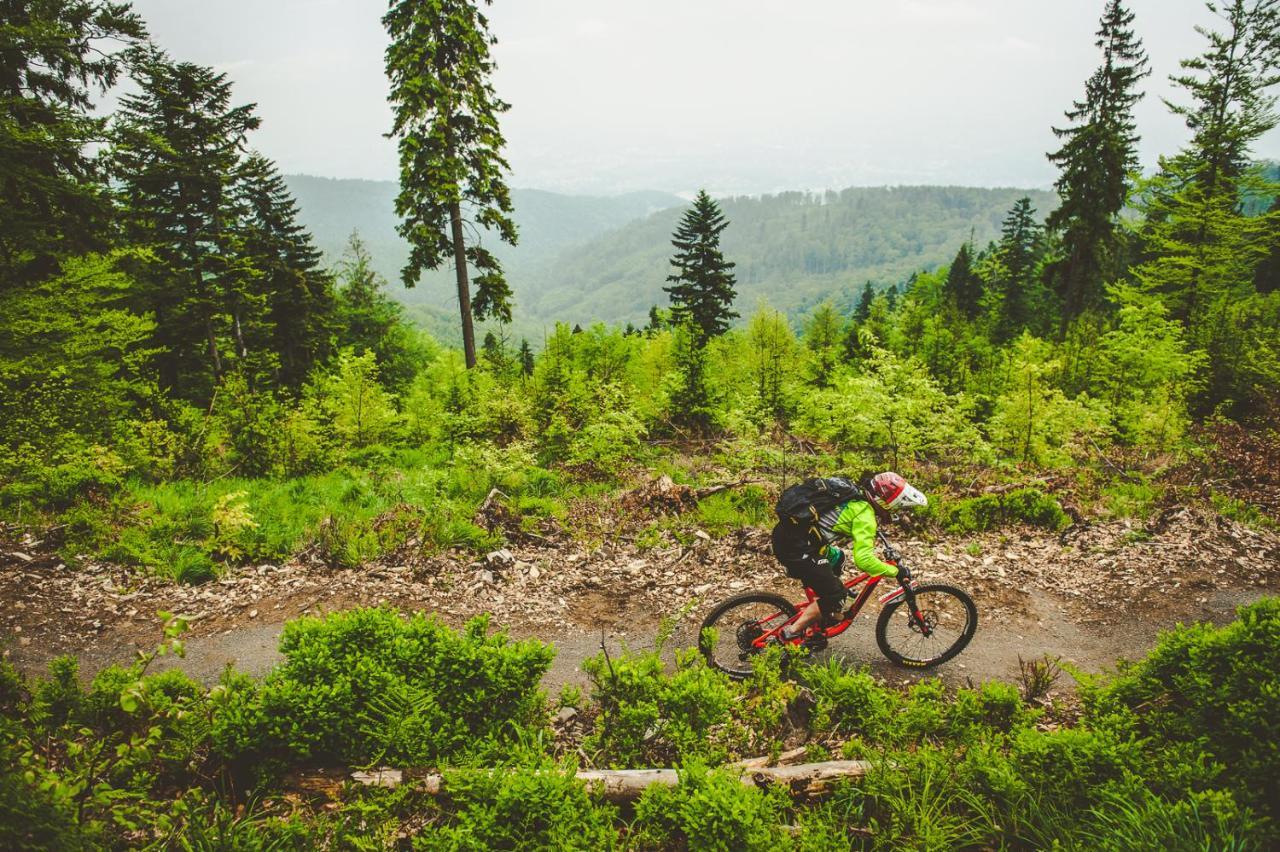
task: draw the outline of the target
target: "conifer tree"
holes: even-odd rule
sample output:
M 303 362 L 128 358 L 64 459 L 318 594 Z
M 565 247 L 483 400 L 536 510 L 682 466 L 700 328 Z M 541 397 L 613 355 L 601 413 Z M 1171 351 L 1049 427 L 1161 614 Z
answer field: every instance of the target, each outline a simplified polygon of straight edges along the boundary
M 1103 52 L 1102 64 L 1086 83 L 1084 101 L 1076 101 L 1066 115 L 1070 125 L 1053 131 L 1063 142 L 1062 147 L 1046 156 L 1061 169 L 1055 186 L 1063 202 L 1046 219 L 1048 229 L 1061 232 L 1063 258 L 1055 270 L 1056 288 L 1063 304 L 1063 322 L 1069 321 L 1101 300 L 1104 280 L 1115 272 L 1113 262 L 1117 253 L 1117 217 L 1125 204 L 1131 188 L 1130 174 L 1138 167 L 1136 147 L 1139 138 L 1132 110 L 1143 96 L 1137 85 L 1149 72 L 1145 50 L 1131 26 L 1135 17 L 1120 0 L 1108 0 L 1098 29 L 1096 45 Z
M 401 174 L 396 210 L 402 221 L 397 230 L 410 242 L 410 257 L 401 274 L 405 286 L 414 287 L 424 269 L 436 269 L 448 260 L 454 266 L 466 365 L 471 369 L 476 363 L 473 318 L 511 321 L 511 293 L 497 258 L 476 239 L 467 244 L 464 215 L 511 246 L 518 240 L 505 173 L 510 169 L 501 151 L 505 145 L 497 117 L 510 107 L 498 98 L 489 79 L 494 68 L 489 50 L 494 41 L 478 3 L 489 4 L 490 0 L 394 0 L 382 20 L 391 40 L 385 59 L 395 117 L 391 135 L 398 138 Z M 474 280 L 469 277 L 469 267 L 475 270 Z
M 1002 224 L 1002 235 L 996 249 L 999 272 L 997 281 L 993 282 L 999 293 L 1000 312 L 996 322 L 996 337 L 1000 340 L 1009 340 L 1032 323 L 1037 308 L 1041 307 L 1038 272 L 1043 247 L 1040 227 L 1035 218 L 1035 210 L 1025 195 L 1017 201 Z
M 522 372 L 526 376 L 532 376 L 534 371 L 535 362 L 533 352 L 527 339 L 522 339 L 518 355 L 518 358 Z
M 671 262 L 677 271 L 666 279 L 673 285 L 664 288 L 671 298 L 673 321 L 692 323 L 696 346 L 703 345 L 709 338 L 720 335 L 728 329 L 730 320 L 739 315 L 730 308 L 735 297 L 735 277 L 731 271 L 735 264 L 724 259 L 720 246 L 720 236 L 729 224 L 717 203 L 703 189 L 698 194 L 673 235 L 672 244 L 676 250 Z
M 321 255 L 308 231 L 297 221 L 299 213 L 296 203 L 274 163 L 256 153 L 245 160 L 237 171 L 233 195 L 237 199 L 239 226 L 244 240 L 242 248 L 260 275 L 257 287 L 265 296 L 266 321 L 271 335 L 265 343 L 279 360 L 279 382 L 287 386 L 299 386 L 314 366 L 329 357 L 331 339 L 335 333 L 335 301 L 332 277 L 319 267 Z
M 871 308 L 875 295 L 872 283 L 869 279 L 865 284 L 854 312 L 854 318 L 857 323 L 865 323 L 870 316 Z
M 810 381 L 819 388 L 828 387 L 840 359 L 843 337 L 842 320 L 829 300 L 818 306 L 810 319 L 805 334 L 805 343 L 811 355 L 809 375 Z
M 1222 10 L 1226 31 L 1199 30 L 1208 42 L 1204 55 L 1181 61 L 1185 73 L 1170 78 L 1191 97 L 1189 104 L 1170 103 L 1170 110 L 1184 119 L 1194 136 L 1180 153 L 1161 160 L 1161 171 L 1147 186 L 1144 237 L 1151 258 L 1134 271 L 1145 287 L 1163 293 L 1174 315 L 1194 328 L 1202 324 L 1204 311 L 1215 299 L 1231 293 L 1241 296 L 1267 251 L 1266 232 L 1269 215 L 1245 218 L 1240 208 L 1241 195 L 1258 180 L 1258 172 L 1249 170 L 1251 144 L 1277 124 L 1275 98 L 1266 91 L 1280 81 L 1280 51 L 1275 34 L 1280 31 L 1280 3 L 1275 0 L 1236 0 Z M 1259 195 L 1266 193 L 1266 187 L 1253 186 Z
M 56 272 L 56 257 L 102 248 L 111 208 L 98 160 L 89 153 L 88 146 L 103 139 L 105 120 L 93 114 L 92 89 L 104 91 L 115 84 L 123 62 L 120 49 L 146 36 L 144 25 L 127 3 L 81 0 L 42 2 L 38 0 L 11 0 L 0 4 L 0 289 Z
M 205 398 L 228 367 L 228 358 L 243 357 L 246 349 L 244 324 L 251 318 L 242 310 L 255 294 L 234 232 L 230 193 L 247 133 L 260 124 L 251 105 L 231 106 L 231 85 L 225 75 L 192 63 L 173 63 L 161 50 L 136 50 L 131 57 L 132 75 L 140 91 L 123 96 L 114 128 L 110 154 L 129 236 L 140 245 L 152 247 L 161 263 L 152 272 L 146 302 L 156 319 L 161 386 L 194 398 Z
M 982 292 L 982 281 L 973 269 L 973 258 L 971 245 L 967 241 L 959 250 L 950 267 L 942 290 L 955 304 L 958 309 L 969 319 L 976 317 L 979 311 Z
M 1190 143 L 1176 155 L 1161 160 L 1161 170 L 1144 188 L 1145 221 L 1141 232 L 1148 259 L 1133 270 L 1140 287 L 1163 297 L 1172 318 L 1188 325 L 1190 345 L 1208 353 L 1202 395 L 1194 402 L 1203 410 L 1230 401 L 1240 411 L 1262 396 L 1259 389 L 1280 380 L 1280 368 L 1270 354 L 1280 334 L 1274 307 L 1255 302 L 1258 267 L 1269 254 L 1269 236 L 1276 212 L 1245 216 L 1242 198 L 1277 196 L 1276 188 L 1250 160 L 1252 144 L 1277 124 L 1276 99 L 1269 92 L 1280 80 L 1280 0 L 1236 0 L 1221 7 L 1222 31 L 1199 29 L 1207 44 L 1204 54 L 1181 62 L 1184 72 L 1170 79 L 1189 96 L 1188 102 L 1169 104 L 1193 132 Z

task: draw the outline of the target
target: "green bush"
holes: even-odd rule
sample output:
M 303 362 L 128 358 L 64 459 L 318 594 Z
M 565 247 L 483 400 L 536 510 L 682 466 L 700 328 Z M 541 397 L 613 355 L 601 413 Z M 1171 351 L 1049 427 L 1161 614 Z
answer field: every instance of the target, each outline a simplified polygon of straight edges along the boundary
M 730 720 L 732 707 L 741 699 L 741 689 L 721 673 L 707 666 L 698 651 L 688 650 L 678 654 L 676 671 L 668 676 L 659 652 L 598 656 L 584 661 L 583 668 L 590 680 L 590 697 L 601 708 L 594 729 L 582 746 L 598 763 L 623 767 L 672 763 L 684 757 L 723 760 L 728 750 L 725 736 L 712 736 L 714 730 Z
M 868 671 L 848 669 L 837 660 L 831 659 L 823 664 L 804 667 L 803 677 L 813 691 L 817 704 L 813 722 L 815 728 L 843 734 L 854 734 L 873 742 L 891 736 L 903 702 L 899 694 L 883 686 Z
M 488 620 L 479 617 L 457 632 L 421 614 L 406 618 L 386 609 L 358 609 L 321 618 L 304 618 L 287 623 L 280 647 L 285 659 L 258 688 L 238 681 L 227 696 L 213 726 L 215 750 L 239 766 L 324 757 L 359 763 L 386 760 L 421 765 L 491 750 L 525 726 L 542 724 L 544 699 L 537 687 L 554 654 L 549 647 L 533 640 L 512 643 L 500 632 L 487 636 Z
M 526 763 L 517 771 L 473 771 L 463 769 L 445 773 L 450 807 L 431 828 L 414 838 L 413 848 L 426 850 L 566 850 L 608 850 L 619 846 L 615 825 L 616 809 L 593 802 L 571 768 L 546 763 Z
M 721 535 L 742 527 L 757 526 L 771 526 L 776 518 L 774 514 L 774 502 L 763 488 L 754 485 L 728 490 L 711 496 L 699 502 L 696 516 L 701 527 L 714 534 Z
M 1001 494 L 989 494 L 957 501 L 935 501 L 925 511 L 925 516 L 933 519 L 947 531 L 959 534 L 984 531 L 1008 524 L 1020 523 L 1054 531 L 1063 530 L 1072 522 L 1056 499 L 1035 488 L 1021 488 Z
M 1153 652 L 1107 684 L 1087 693 L 1088 722 L 1098 727 L 1141 739 L 1147 760 L 1167 769 L 1151 774 L 1159 789 L 1170 796 L 1180 794 L 1179 785 L 1221 786 L 1231 791 L 1237 800 L 1273 820 L 1280 819 L 1280 801 L 1275 794 L 1275 773 L 1280 764 L 1280 691 L 1276 687 L 1276 674 L 1280 669 L 1280 598 L 1267 598 L 1238 610 L 1238 619 L 1222 628 L 1199 624 L 1164 633 Z M 1188 756 L 1198 756 L 1189 767 Z
M 788 804 L 785 794 L 776 790 L 769 792 L 744 785 L 737 774 L 721 770 L 709 770 L 694 761 L 682 766 L 679 785 L 673 787 L 653 786 L 646 790 L 636 806 L 636 816 L 631 828 L 631 839 L 638 849 L 664 849 L 681 848 L 722 852 L 778 849 L 789 840 L 782 827 Z

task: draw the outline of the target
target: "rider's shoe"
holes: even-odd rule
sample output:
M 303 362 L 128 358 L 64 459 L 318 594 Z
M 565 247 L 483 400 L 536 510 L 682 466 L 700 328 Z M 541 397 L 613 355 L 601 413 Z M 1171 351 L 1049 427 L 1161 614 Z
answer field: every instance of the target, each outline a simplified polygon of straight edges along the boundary
M 826 648 L 828 644 L 827 636 L 820 630 L 815 630 L 808 633 L 801 642 L 802 647 L 811 652 L 815 652 L 820 651 Z

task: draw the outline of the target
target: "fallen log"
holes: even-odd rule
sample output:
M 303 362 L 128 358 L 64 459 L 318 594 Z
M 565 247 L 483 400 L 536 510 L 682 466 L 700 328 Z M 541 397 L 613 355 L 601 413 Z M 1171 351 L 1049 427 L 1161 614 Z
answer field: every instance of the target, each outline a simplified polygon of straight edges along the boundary
M 738 772 L 741 782 L 747 786 L 785 788 L 791 797 L 800 800 L 818 799 L 832 791 L 837 782 L 864 777 L 871 765 L 868 761 L 838 760 L 783 766 L 766 766 L 757 762 L 768 758 L 758 758 L 736 764 L 725 765 L 724 769 Z M 651 785 L 676 786 L 679 782 L 679 771 L 675 769 L 578 770 L 574 776 L 585 783 L 590 792 L 610 802 L 618 804 L 634 801 Z M 355 772 L 350 776 L 353 781 L 368 786 L 394 788 L 410 782 L 415 789 L 430 795 L 439 795 L 446 791 L 447 777 L 440 773 L 418 773 L 411 770 L 380 768 L 375 770 Z M 461 772 L 517 772 L 521 770 L 480 770 L 461 770 Z

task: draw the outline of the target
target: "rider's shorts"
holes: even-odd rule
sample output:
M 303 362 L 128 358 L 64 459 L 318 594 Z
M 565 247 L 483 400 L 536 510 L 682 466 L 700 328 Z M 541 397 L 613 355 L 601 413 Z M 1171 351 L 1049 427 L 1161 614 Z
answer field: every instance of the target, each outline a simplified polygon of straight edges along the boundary
M 787 521 L 780 521 L 774 528 L 772 534 L 773 553 L 786 570 L 787 575 L 800 581 L 818 595 L 819 604 L 826 620 L 830 622 L 836 620 L 847 591 L 827 559 L 821 555 L 822 545 L 807 529 Z

